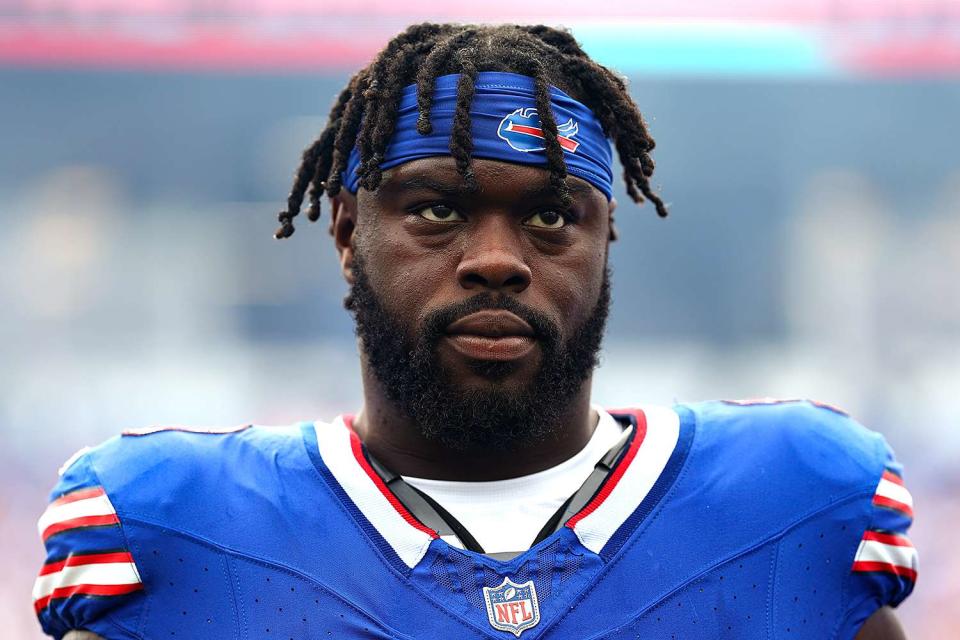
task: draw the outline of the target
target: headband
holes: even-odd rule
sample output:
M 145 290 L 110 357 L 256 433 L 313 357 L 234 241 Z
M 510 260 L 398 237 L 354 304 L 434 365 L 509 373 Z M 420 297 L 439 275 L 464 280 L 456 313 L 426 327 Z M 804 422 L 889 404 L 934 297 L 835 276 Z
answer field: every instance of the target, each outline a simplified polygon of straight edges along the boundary
M 470 109 L 472 142 L 471 156 L 528 165 L 547 166 L 544 137 L 535 101 L 535 80 L 528 76 L 505 72 L 478 72 L 475 84 L 475 92 Z M 589 182 L 611 199 L 613 174 L 611 148 L 599 121 L 590 109 L 561 90 L 550 85 L 550 102 L 558 127 L 558 137 L 568 172 Z M 387 169 L 415 159 L 450 154 L 449 144 L 456 105 L 459 74 L 449 74 L 436 78 L 430 116 L 433 131 L 423 136 L 416 129 L 418 114 L 416 84 L 403 88 L 395 130 L 379 167 Z M 348 159 L 342 186 L 355 195 L 359 187 L 359 151 L 355 146 Z

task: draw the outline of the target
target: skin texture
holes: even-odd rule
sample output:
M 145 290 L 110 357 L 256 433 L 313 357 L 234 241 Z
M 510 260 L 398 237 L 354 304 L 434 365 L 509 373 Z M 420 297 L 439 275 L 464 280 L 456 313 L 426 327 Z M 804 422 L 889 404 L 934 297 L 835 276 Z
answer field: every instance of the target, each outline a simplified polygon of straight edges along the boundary
M 480 189 L 475 193 L 453 193 L 463 185 L 451 157 L 437 157 L 409 162 L 386 173 L 380 189 L 373 193 L 361 190 L 356 198 L 345 191 L 333 199 L 332 230 L 344 279 L 353 284 L 355 252 L 362 247 L 372 287 L 412 335 L 419 321 L 432 310 L 486 291 L 509 295 L 547 315 L 567 338 L 590 312 L 598 298 L 610 240 L 615 236 L 611 218 L 616 205 L 582 180 L 569 177 L 579 221 L 554 230 L 532 226 L 545 219 L 530 217 L 560 204 L 548 195 L 522 197 L 524 191 L 549 185 L 546 170 L 481 159 L 472 160 Z M 564 409 L 556 432 L 545 442 L 509 451 L 454 453 L 426 437 L 390 400 L 362 357 L 362 377 L 365 405 L 353 424 L 371 453 L 400 474 L 422 477 L 478 481 L 499 479 L 533 473 L 564 461 L 584 446 L 597 423 L 590 409 L 590 378 Z M 539 362 L 535 352 L 504 379 L 492 380 L 476 373 L 455 349 L 441 347 L 441 357 L 459 385 L 467 387 L 501 384 L 523 384 L 532 378 Z M 883 607 L 868 619 L 855 640 L 906 640 L 892 609 Z M 458 212 L 463 219 L 429 220 L 442 209 L 423 210 L 439 202 Z M 77 630 L 66 635 L 66 640 L 104 640 L 89 632 Z

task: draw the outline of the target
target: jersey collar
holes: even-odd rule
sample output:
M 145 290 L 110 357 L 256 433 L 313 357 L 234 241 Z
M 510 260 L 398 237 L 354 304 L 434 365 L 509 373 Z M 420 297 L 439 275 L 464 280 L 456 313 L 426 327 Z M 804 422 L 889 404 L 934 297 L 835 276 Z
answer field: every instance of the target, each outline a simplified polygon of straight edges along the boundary
M 308 448 L 322 474 L 351 512 L 370 525 L 362 528 L 375 531 L 388 559 L 399 561 L 397 569 L 412 569 L 422 560 L 432 542 L 438 539 L 438 534 L 417 520 L 385 485 L 367 460 L 363 444 L 350 425 L 351 416 L 339 416 L 331 423 L 315 422 L 305 430 Z M 617 417 L 628 416 L 635 428 L 628 445 L 607 478 L 590 501 L 566 523 L 585 548 L 596 554 L 606 555 L 613 538 L 642 503 L 663 473 L 677 446 L 680 430 L 679 416 L 674 410 L 666 407 L 647 406 L 639 409 L 610 411 Z

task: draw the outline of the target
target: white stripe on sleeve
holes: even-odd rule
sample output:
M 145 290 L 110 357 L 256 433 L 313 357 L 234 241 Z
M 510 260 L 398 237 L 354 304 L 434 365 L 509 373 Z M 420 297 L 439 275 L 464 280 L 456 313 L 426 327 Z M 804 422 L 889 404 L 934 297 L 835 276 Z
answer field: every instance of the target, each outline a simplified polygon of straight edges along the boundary
M 35 600 L 48 596 L 58 589 L 80 585 L 127 585 L 138 584 L 142 581 L 133 562 L 119 562 L 117 563 L 103 563 L 68 566 L 54 573 L 39 576 L 35 582 L 32 595 Z
M 116 513 L 107 496 L 104 494 L 93 497 L 74 501 L 63 504 L 51 504 L 38 520 L 38 530 L 41 535 L 51 525 L 77 518 L 95 516 L 111 515 Z

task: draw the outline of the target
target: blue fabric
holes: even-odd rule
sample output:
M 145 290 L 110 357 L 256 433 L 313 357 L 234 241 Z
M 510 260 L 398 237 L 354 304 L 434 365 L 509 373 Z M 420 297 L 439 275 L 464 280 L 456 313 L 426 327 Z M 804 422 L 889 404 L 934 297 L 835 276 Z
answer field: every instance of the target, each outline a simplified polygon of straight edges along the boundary
M 843 633 L 852 634 L 878 609 L 883 606 L 897 606 L 913 592 L 914 580 L 885 571 L 872 572 L 855 572 L 851 575 L 850 604 L 842 628 Z M 905 536 L 913 521 L 911 517 L 898 510 L 872 505 L 870 519 L 867 529 L 871 531 Z M 892 450 L 885 444 L 885 468 L 902 477 L 902 466 L 896 461 Z
M 547 161 L 536 107 L 533 78 L 509 72 L 479 72 L 475 84 L 476 90 L 470 110 L 473 145 L 472 156 L 528 165 L 547 166 Z M 555 87 L 550 87 L 551 104 L 558 127 L 568 173 L 588 181 L 611 200 L 613 175 L 611 148 L 600 123 L 590 109 Z M 433 129 L 429 135 L 420 135 L 415 128 L 418 115 L 416 85 L 409 85 L 403 89 L 394 135 L 387 146 L 381 168 L 386 169 L 417 159 L 450 154 L 449 144 L 456 104 L 456 89 L 460 74 L 449 74 L 436 79 L 430 116 Z M 359 188 L 359 152 L 355 146 L 349 157 L 344 177 L 344 187 L 354 195 Z
M 110 601 L 108 610 L 84 610 L 92 603 L 69 600 L 43 618 L 46 632 L 56 634 L 78 622 L 108 638 L 202 638 L 209 640 L 252 638 L 512 639 L 514 635 L 491 628 L 483 606 L 482 587 L 497 587 L 506 576 L 519 583 L 533 580 L 540 599 L 541 622 L 522 633 L 521 639 L 754 638 L 792 637 L 853 639 L 860 622 L 879 606 L 899 603 L 909 592 L 908 586 L 852 574 L 851 565 L 862 535 L 883 518 L 871 501 L 883 469 L 896 465 L 882 438 L 843 415 L 805 402 L 744 406 L 713 402 L 675 407 L 681 417 L 680 445 L 655 489 L 598 555 L 582 546 L 573 531 L 565 527 L 515 559 L 503 562 L 434 541 L 417 567 L 401 570 L 385 543 L 315 455 L 312 426 L 271 429 L 258 428 L 222 435 L 169 432 L 113 439 L 89 452 L 81 468 L 97 475 L 69 474 L 76 487 L 102 483 L 113 503 L 146 589 L 135 597 Z M 87 549 L 97 541 L 75 539 Z
M 135 629 L 145 600 L 142 591 L 129 594 L 112 596 L 97 596 L 75 595 L 50 600 L 47 606 L 36 612 L 44 633 L 60 639 L 70 630 L 79 629 L 89 630 L 108 640 L 136 639 Z M 66 560 L 71 556 L 130 551 L 126 537 L 119 524 L 72 529 L 52 535 L 45 542 L 45 564 Z M 79 490 L 96 488 L 102 486 L 93 465 L 92 457 L 88 454 L 77 459 L 64 472 L 50 494 L 50 501 Z

